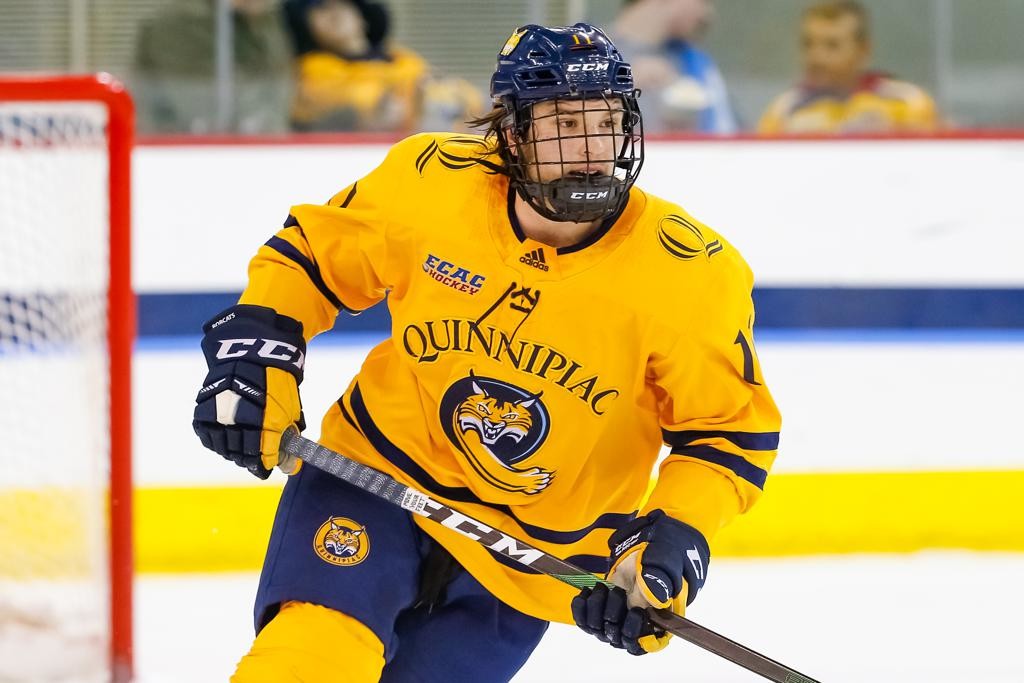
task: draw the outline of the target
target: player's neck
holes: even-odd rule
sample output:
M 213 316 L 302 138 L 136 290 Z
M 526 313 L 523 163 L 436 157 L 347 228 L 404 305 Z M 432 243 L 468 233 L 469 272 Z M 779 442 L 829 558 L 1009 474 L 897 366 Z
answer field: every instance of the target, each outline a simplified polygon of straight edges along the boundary
M 546 245 L 556 248 L 568 247 L 581 242 L 599 228 L 601 221 L 582 223 L 554 221 L 538 214 L 517 192 L 513 208 L 523 233 L 529 238 Z

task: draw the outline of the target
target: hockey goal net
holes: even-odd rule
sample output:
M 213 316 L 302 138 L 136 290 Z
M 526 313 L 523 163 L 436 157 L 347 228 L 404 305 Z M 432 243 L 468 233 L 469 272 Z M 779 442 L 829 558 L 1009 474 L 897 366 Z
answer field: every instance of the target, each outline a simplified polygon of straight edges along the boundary
M 0 429 L 5 457 L 0 465 L 0 681 L 125 681 L 131 674 L 130 353 L 134 326 L 134 309 L 129 270 L 129 173 L 133 128 L 132 102 L 122 86 L 108 76 L 58 77 L 0 76 Z

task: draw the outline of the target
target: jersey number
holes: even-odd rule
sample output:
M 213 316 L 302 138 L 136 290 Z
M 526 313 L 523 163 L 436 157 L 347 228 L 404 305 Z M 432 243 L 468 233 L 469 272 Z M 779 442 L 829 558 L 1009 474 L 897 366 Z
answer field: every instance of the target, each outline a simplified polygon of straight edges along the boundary
M 750 384 L 760 386 L 760 382 L 756 381 L 754 367 L 755 367 L 754 358 L 754 353 L 751 345 L 746 338 L 741 329 L 738 333 L 734 343 L 740 345 L 742 350 L 744 363 L 743 366 L 743 376 L 745 381 Z

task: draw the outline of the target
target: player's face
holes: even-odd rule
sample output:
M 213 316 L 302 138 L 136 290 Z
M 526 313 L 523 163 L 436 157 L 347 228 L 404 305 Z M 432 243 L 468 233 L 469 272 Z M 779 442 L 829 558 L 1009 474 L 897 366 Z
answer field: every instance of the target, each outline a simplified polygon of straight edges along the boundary
M 844 15 L 834 19 L 810 16 L 803 21 L 801 33 L 801 52 L 805 81 L 810 87 L 839 89 L 852 87 L 860 77 L 867 63 L 870 47 L 858 37 L 858 18 L 848 15 Z
M 533 181 L 548 182 L 570 175 L 613 175 L 617 155 L 624 142 L 623 124 L 625 113 L 620 97 L 546 101 L 533 106 L 529 138 L 519 146 Z

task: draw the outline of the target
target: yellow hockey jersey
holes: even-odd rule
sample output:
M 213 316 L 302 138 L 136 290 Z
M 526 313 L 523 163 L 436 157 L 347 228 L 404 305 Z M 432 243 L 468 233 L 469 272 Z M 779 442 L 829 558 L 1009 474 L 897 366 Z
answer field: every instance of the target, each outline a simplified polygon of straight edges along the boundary
M 324 418 L 321 439 L 325 445 L 385 472 L 494 527 L 595 572 L 605 572 L 608 535 L 639 512 L 664 441 L 673 449 L 642 512 L 659 507 L 711 538 L 721 526 L 758 500 L 777 449 L 780 417 L 763 379 L 753 343 L 752 272 L 730 243 L 678 207 L 633 187 L 624 210 L 581 244 L 557 249 L 525 237 L 516 220 L 508 179 L 492 169 L 499 160 L 481 137 L 421 134 L 396 144 L 379 167 L 323 205 L 294 206 L 284 228 L 255 255 L 241 302 L 267 306 L 302 321 L 307 339 L 333 326 L 339 311 L 359 312 L 386 299 L 393 320 L 391 337 L 371 350 L 354 380 Z M 570 623 L 572 588 L 506 560 L 446 528 L 417 517 L 417 522 L 496 596 L 521 611 L 543 619 Z
M 776 98 L 763 115 L 758 125 L 758 132 L 764 134 L 830 134 L 883 133 L 919 133 L 935 131 L 939 126 L 939 119 L 934 102 L 923 89 L 910 83 L 889 78 L 880 74 L 870 73 L 865 76 L 857 88 L 850 94 L 822 92 L 796 87 L 785 92 Z

